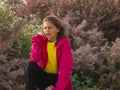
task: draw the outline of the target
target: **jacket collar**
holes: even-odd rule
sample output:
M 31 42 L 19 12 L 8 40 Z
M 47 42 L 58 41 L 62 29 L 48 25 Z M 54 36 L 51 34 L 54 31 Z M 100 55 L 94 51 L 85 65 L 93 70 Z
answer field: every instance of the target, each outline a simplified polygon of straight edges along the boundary
M 58 41 L 57 42 L 57 49 L 59 47 L 66 42 L 67 38 L 63 38 Z

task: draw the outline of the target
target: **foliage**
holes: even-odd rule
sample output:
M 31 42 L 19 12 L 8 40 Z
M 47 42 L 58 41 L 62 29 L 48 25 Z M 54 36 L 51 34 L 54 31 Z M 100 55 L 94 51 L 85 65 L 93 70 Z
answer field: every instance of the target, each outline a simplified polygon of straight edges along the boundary
M 22 26 L 27 22 L 23 20 L 23 19 L 16 16 L 15 15 L 13 11 L 12 12 L 12 7 L 7 5 L 3 2 L 2 6 L 0 8 L 0 15 L 1 13 L 0 18 L 0 44 L 1 42 L 0 47 L 1 52 L 7 50 L 5 49 L 9 48 L 10 44 L 16 39 L 19 34 L 19 31 Z
M 115 68 L 117 72 L 118 71 L 120 70 L 120 57 L 116 62 Z
M 101 48 L 101 52 L 103 53 L 104 61 L 105 63 L 106 61 L 105 69 L 106 67 L 106 72 L 104 72 L 100 77 L 99 82 L 100 86 L 101 84 L 106 87 L 111 87 L 112 89 L 116 89 L 120 88 L 118 84 L 120 83 L 120 80 L 118 76 L 120 72 L 119 73 L 120 67 L 119 69 L 120 65 L 119 62 L 120 56 L 119 52 L 120 54 L 120 46 L 119 48 L 120 42 L 120 38 L 117 38 L 115 42 L 114 41 L 112 46 L 105 45 L 105 46 Z
M 2 25 L 5 26 L 9 25 L 8 22 L 10 23 L 15 21 L 17 20 L 16 24 L 12 24 L 11 33 L 10 32 L 7 38 L 5 35 L 1 35 L 5 37 L 6 37 L 2 45 L 0 49 L 3 50 L 8 47 L 4 47 L 3 49 L 4 43 L 4 42 L 8 45 L 5 46 L 9 46 L 14 39 L 18 36 L 21 29 L 25 24 L 31 21 L 32 21 L 35 17 L 38 22 L 37 24 L 39 25 L 42 23 L 42 19 L 47 15 L 50 14 L 54 14 L 62 18 L 68 25 L 68 27 L 70 30 L 72 38 L 74 36 L 73 33 L 79 33 L 80 30 L 84 28 L 86 30 L 91 27 L 96 27 L 97 24 L 99 29 L 100 30 L 107 30 L 110 29 L 111 25 L 113 25 L 112 23 L 118 23 L 113 26 L 112 26 L 112 30 L 108 31 L 111 32 L 116 31 L 113 29 L 119 28 L 119 9 L 118 11 L 119 5 L 119 0 L 105 0 L 107 1 L 101 0 L 90 1 L 88 0 L 65 0 L 67 1 L 61 0 L 57 0 L 59 1 L 53 0 L 48 1 L 38 0 L 19 0 L 21 1 L 13 0 L 5 0 L 3 5 L 10 9 L 9 11 L 14 13 L 9 18 L 11 19 L 6 19 L 7 22 L 4 23 L 7 25 Z M 119 33 L 115 33 L 113 39 L 109 38 L 109 34 L 105 31 L 105 37 L 108 37 L 108 39 L 113 40 L 115 40 L 116 37 L 119 36 Z M 6 30 L 11 29 L 9 28 L 4 28 L 2 27 L 1 32 L 2 33 L 6 32 L 5 31 Z M 9 15 L 5 13 L 5 15 L 4 14 L 0 16 L 10 16 Z M 12 17 L 16 16 L 14 17 L 20 17 L 20 19 L 16 18 L 15 19 Z M 98 9 L 101 8 L 100 10 Z M 7 39 L 9 38 L 10 40 Z M 17 26 L 17 30 L 16 28 Z M 2 36 L 1 38 L 3 38 Z M 4 31 L 3 30 L 4 29 Z
M 119 66 L 120 50 L 119 46 L 120 46 L 119 40 L 120 40 L 118 37 L 115 42 L 114 41 L 111 47 L 109 44 L 105 44 L 105 40 L 102 33 L 95 30 L 97 29 L 93 28 L 92 30 L 84 31 L 85 30 L 78 31 L 81 33 L 78 35 L 74 36 L 75 39 L 73 43 L 74 50 L 73 54 L 74 54 L 75 63 L 75 67 L 74 68 L 77 72 L 79 75 L 82 70 L 84 73 L 88 73 L 87 78 L 89 75 L 89 74 L 93 77 L 90 79 L 94 78 L 95 81 L 92 81 L 95 83 L 96 81 L 104 84 L 108 86 L 105 87 L 112 87 L 113 82 L 111 78 L 117 74 L 115 73 L 119 73 Z M 120 88 L 117 85 L 119 84 L 116 84 L 116 88 Z M 109 77 L 107 78 L 106 78 L 107 75 Z M 106 75 L 105 78 L 104 75 L 105 75 Z M 85 79 L 82 80 L 85 81 Z M 117 83 L 119 82 L 118 80 Z M 89 85 L 88 82 L 87 84 Z M 116 78 L 118 78 L 117 76 Z
M 36 21 L 33 21 L 24 27 L 22 29 L 20 33 L 18 38 L 14 41 L 10 47 L 6 52 L 7 52 L 7 55 L 9 59 L 17 57 L 15 58 L 28 58 L 29 56 L 29 55 L 31 48 L 31 37 L 35 34 L 39 32 L 40 32 L 41 28 L 40 26 L 36 26 L 32 24 Z
M 93 85 L 97 85 L 94 83 L 96 83 L 93 77 L 91 77 L 88 73 L 81 71 L 78 73 L 74 72 L 71 77 L 74 90 L 100 90 L 100 87 L 95 86 Z
M 74 74 L 71 76 L 72 82 L 74 88 L 80 86 L 80 81 L 77 79 L 79 79 L 78 74 L 74 73 L 76 74 Z

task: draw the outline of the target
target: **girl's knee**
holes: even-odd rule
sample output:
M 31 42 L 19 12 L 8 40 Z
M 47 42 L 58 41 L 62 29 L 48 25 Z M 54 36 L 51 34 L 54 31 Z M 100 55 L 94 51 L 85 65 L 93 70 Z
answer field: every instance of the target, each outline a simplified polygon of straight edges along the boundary
M 25 73 L 28 73 L 35 70 L 37 66 L 37 63 L 31 61 L 30 60 L 26 66 L 25 71 Z

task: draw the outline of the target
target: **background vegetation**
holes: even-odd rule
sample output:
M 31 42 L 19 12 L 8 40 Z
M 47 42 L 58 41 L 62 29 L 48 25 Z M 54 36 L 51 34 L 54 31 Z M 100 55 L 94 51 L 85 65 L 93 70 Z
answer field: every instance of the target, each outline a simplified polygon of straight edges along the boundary
M 24 69 L 25 65 L 29 58 L 29 54 L 31 47 L 31 37 L 42 30 L 41 26 L 42 20 L 45 16 L 50 14 L 54 14 L 58 16 L 66 22 L 66 27 L 69 29 L 70 35 L 69 37 L 71 41 L 74 58 L 75 62 L 72 76 L 71 76 L 74 88 L 77 90 L 83 89 L 84 90 L 116 90 L 120 89 L 120 37 L 120 0 L 0 0 L 0 75 L 1 73 L 0 82 L 0 89 L 5 90 L 13 90 L 16 88 L 25 90 L 24 81 Z

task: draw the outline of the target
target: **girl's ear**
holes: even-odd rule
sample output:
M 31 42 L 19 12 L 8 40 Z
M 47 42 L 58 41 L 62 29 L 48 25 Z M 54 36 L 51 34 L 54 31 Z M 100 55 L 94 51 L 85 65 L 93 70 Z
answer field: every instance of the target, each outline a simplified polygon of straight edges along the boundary
M 57 32 L 60 32 L 60 30 L 59 28 Z

